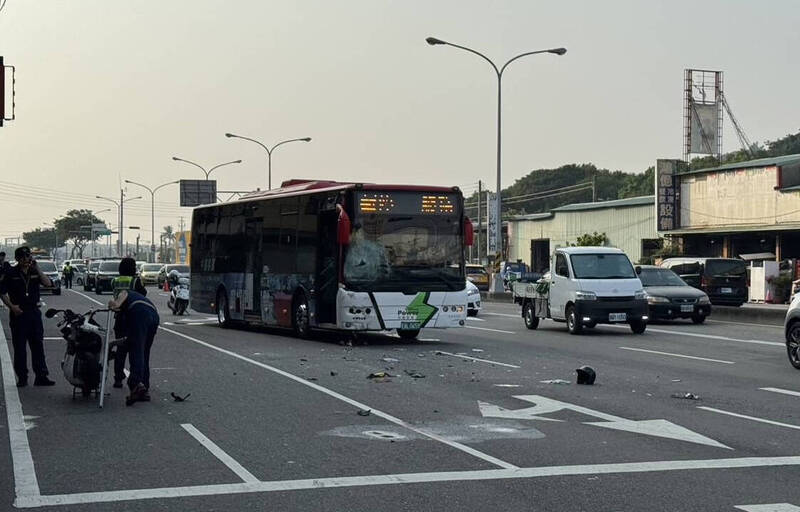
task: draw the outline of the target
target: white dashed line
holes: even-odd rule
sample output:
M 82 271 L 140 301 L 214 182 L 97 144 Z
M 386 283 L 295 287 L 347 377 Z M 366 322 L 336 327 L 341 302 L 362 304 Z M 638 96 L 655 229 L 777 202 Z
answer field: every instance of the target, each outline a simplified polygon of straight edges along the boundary
M 514 368 L 518 369 L 520 366 L 489 360 L 477 358 L 463 354 L 458 354 L 447 352 L 441 351 L 437 351 L 436 354 L 439 355 L 443 355 L 461 358 L 479 362 L 483 362 L 506 367 Z
M 763 423 L 779 426 L 792 429 L 800 430 L 800 425 L 796 425 L 784 423 L 779 422 L 756 417 L 731 412 L 705 406 L 698 406 L 698 410 L 699 409 L 731 416 L 750 420 Z
M 796 396 L 800 397 L 800 392 L 778 388 L 770 387 L 766 387 L 762 388 L 759 388 L 760 390 L 783 394 L 787 395 Z
M 191 424 L 180 424 L 184 429 L 218 459 L 230 469 L 246 483 L 255 483 L 260 481 L 252 474 L 248 471 L 229 455 L 198 430 Z
M 619 347 L 619 349 L 633 351 L 655 354 L 660 355 L 698 360 L 720 363 L 727 364 L 735 364 L 734 362 L 722 360 L 713 359 L 687 355 L 664 352 L 651 350 L 627 347 Z

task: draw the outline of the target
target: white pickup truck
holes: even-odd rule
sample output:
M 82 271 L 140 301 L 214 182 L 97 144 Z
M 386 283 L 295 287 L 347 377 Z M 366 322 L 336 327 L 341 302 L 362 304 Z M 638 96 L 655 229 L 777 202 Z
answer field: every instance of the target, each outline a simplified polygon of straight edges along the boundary
M 627 255 L 620 249 L 604 247 L 569 247 L 557 249 L 552 257 L 550 272 L 536 282 L 515 282 L 512 289 L 514 302 L 521 305 L 523 318 L 528 329 L 537 329 L 540 319 L 547 318 L 566 323 L 570 334 L 580 334 L 584 328 L 592 328 L 599 323 L 627 323 L 634 333 L 641 334 L 646 330 L 648 315 L 648 302 L 641 283 Z

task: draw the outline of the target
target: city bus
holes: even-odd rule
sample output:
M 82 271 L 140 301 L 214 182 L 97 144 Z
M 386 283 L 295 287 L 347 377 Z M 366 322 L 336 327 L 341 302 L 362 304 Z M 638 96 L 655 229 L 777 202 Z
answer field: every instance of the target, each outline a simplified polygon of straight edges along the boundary
M 191 307 L 196 311 L 215 315 L 223 327 L 246 324 L 292 328 L 298 337 L 307 337 L 313 329 L 356 331 L 396 331 L 401 338 L 414 339 L 422 328 L 445 328 L 465 326 L 467 298 L 465 268 L 465 246 L 472 245 L 472 224 L 463 214 L 463 195 L 457 187 L 436 187 L 343 183 L 331 181 L 289 180 L 278 189 L 254 192 L 234 201 L 197 207 L 193 212 L 191 232 Z

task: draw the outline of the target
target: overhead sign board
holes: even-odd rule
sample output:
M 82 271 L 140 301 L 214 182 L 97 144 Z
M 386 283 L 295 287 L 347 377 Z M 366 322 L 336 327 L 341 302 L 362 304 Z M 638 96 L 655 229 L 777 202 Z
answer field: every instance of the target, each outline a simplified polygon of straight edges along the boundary
M 192 207 L 207 204 L 215 203 L 217 197 L 216 180 L 180 180 L 180 206 L 185 207 Z
M 655 182 L 656 192 L 656 227 L 658 232 L 670 231 L 680 227 L 680 178 L 678 174 L 679 165 L 684 163 L 678 160 L 660 159 L 657 160 Z

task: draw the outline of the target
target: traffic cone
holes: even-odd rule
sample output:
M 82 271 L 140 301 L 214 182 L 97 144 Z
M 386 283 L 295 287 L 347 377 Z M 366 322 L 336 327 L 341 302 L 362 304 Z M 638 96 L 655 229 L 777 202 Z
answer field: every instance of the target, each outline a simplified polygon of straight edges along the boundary
M 166 278 L 164 281 L 163 287 L 163 291 L 165 292 L 169 292 L 170 291 L 168 281 Z

